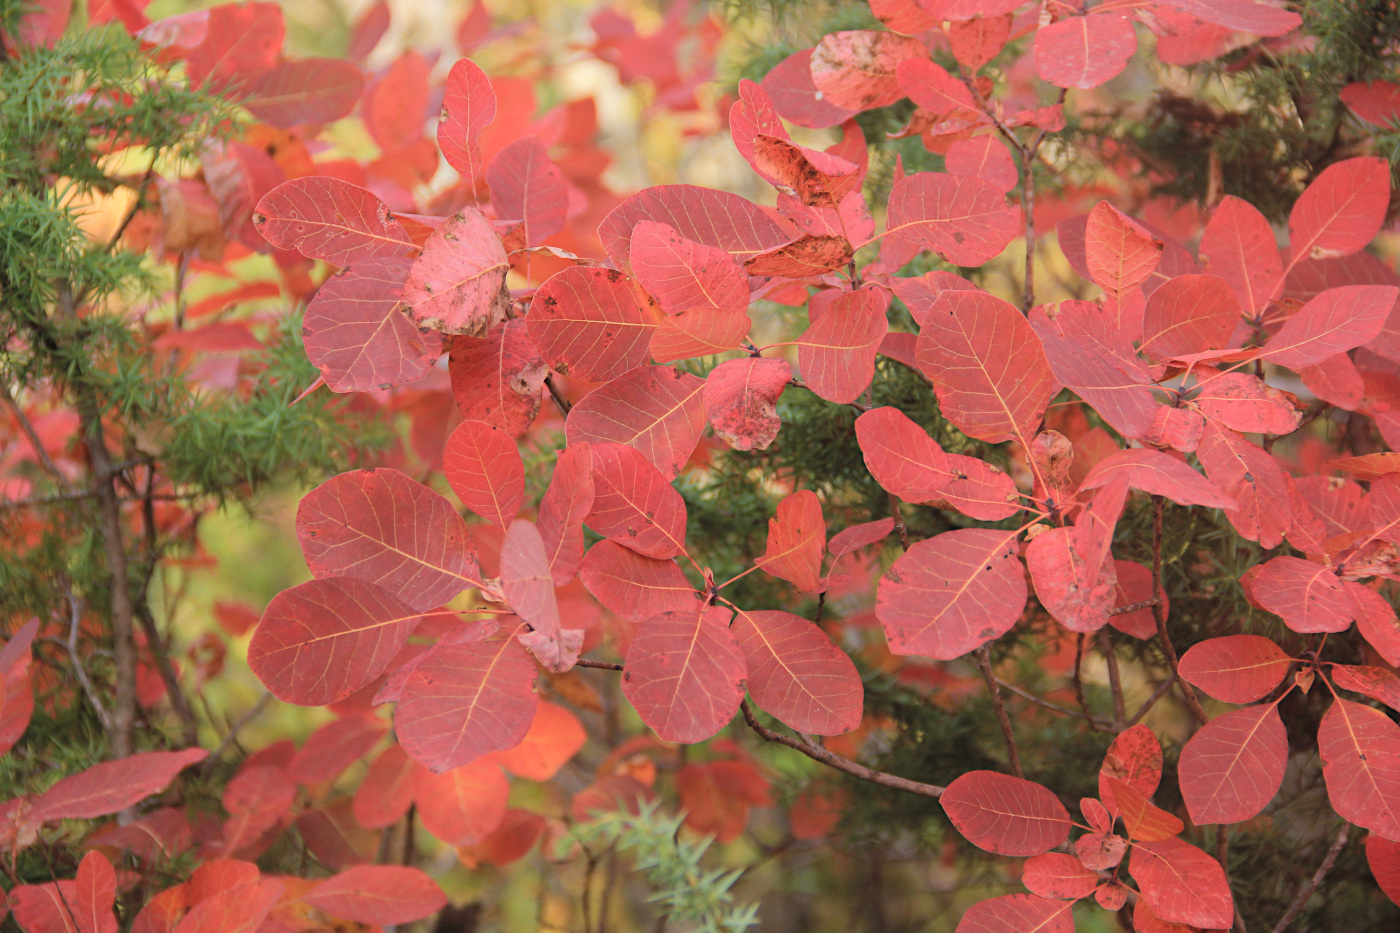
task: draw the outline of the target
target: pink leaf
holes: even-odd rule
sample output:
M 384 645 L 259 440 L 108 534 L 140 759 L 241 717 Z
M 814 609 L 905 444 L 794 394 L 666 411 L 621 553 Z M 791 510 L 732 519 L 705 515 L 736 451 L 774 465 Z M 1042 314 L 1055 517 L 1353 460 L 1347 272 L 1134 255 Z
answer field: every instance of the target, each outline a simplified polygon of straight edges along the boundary
M 228 783 L 223 794 L 222 803 L 229 816 L 222 827 L 224 852 L 235 853 L 256 843 L 289 813 L 296 794 L 296 787 L 288 778 L 283 769 L 271 765 L 244 769 Z
M 1235 635 L 1210 639 L 1193 646 L 1180 659 L 1179 670 L 1182 677 L 1215 698 L 1230 703 L 1249 703 L 1261 699 L 1281 682 L 1292 661 L 1271 639 L 1253 635 Z
M 1202 387 L 1192 400 L 1204 416 L 1233 431 L 1278 435 L 1290 433 L 1298 427 L 1302 416 L 1301 405 L 1295 396 L 1268 385 L 1252 374 L 1234 372 L 1207 379 Z
M 1232 895 L 1223 871 L 1217 862 L 1201 850 L 1178 839 L 1157 840 L 1134 845 L 1130 871 L 1140 887 L 1142 897 L 1153 914 L 1163 920 L 1216 930 L 1232 927 L 1234 914 Z
M 957 928 L 957 933 L 1074 933 L 1073 901 L 1046 899 L 1033 894 L 1012 894 L 990 898 L 974 904 L 965 912 Z
M 606 381 L 617 377 L 648 361 L 648 345 L 656 328 L 656 312 L 643 304 L 644 298 L 618 270 L 573 266 L 555 274 L 538 288 L 526 319 L 530 338 L 553 368 L 588 381 Z
M 592 530 L 649 557 L 663 560 L 685 552 L 686 511 L 683 499 L 662 474 L 642 454 L 631 447 L 613 443 L 593 444 L 593 460 L 595 493 L 593 507 L 584 521 Z
M 1377 700 L 1396 710 L 1400 710 L 1400 678 L 1391 672 L 1383 668 L 1369 666 L 1333 664 L 1331 668 L 1334 683 L 1343 689 L 1361 693 L 1369 698 Z
M 475 845 L 497 829 L 505 819 L 510 789 L 509 783 L 496 764 L 489 760 L 474 762 L 437 774 L 421 769 L 416 774 L 414 796 L 423 827 L 440 840 L 454 846 Z
M 811 67 L 812 49 L 806 49 L 789 56 L 769 71 L 762 81 L 762 87 L 771 98 L 774 108 L 783 117 L 800 126 L 819 128 L 838 125 L 850 117 L 855 111 L 834 105 L 824 94 L 819 93 L 813 81 Z
M 921 503 L 930 501 L 955 478 L 948 460 L 940 446 L 917 424 L 897 408 L 881 407 L 863 413 L 855 420 L 856 436 L 868 470 L 883 489 L 905 501 Z
M 982 529 L 957 529 L 915 543 L 879 581 L 875 611 L 885 630 L 890 650 L 898 655 L 919 654 L 942 660 L 952 660 L 1007 632 L 1016 622 L 1025 606 L 1027 592 L 1024 571 L 1016 555 L 1017 532 Z
M 776 403 L 791 380 L 790 365 L 784 360 L 749 356 L 721 363 L 708 374 L 702 396 L 707 417 L 715 432 L 736 450 L 766 449 L 776 437 L 781 427 L 781 421 L 776 412 Z
M 1324 715 L 1318 731 L 1318 745 L 1330 801 L 1338 814 L 1350 822 L 1389 838 L 1400 838 L 1400 727 L 1382 711 L 1338 698 Z
M 434 772 L 441 773 L 462 767 L 488 753 L 517 746 L 529 729 L 537 704 L 535 664 L 514 637 L 498 635 L 488 639 L 462 644 L 438 642 L 407 678 L 395 716 L 396 736 L 409 756 Z
M 1182 750 L 1178 767 L 1182 793 L 1193 823 L 1197 824 L 1241 822 L 1253 818 L 1273 799 L 1283 781 L 1288 755 L 1287 733 L 1274 703 L 1227 712 L 1208 723 L 1190 739 Z
M 690 185 L 662 185 L 651 187 L 629 197 L 605 217 L 598 229 L 598 235 L 609 257 L 624 271 L 630 271 L 629 247 L 631 234 L 637 223 L 648 220 L 670 225 L 681 237 L 726 251 L 740 261 L 778 247 L 792 239 L 791 235 L 757 206 L 736 194 Z
M 501 588 L 512 609 L 533 631 L 520 635 L 520 640 L 546 669 L 556 673 L 568 671 L 577 660 L 583 638 L 582 630 L 562 628 L 549 561 L 542 538 L 534 523 L 517 518 L 508 528 L 501 550 Z
M 1006 202 L 1003 191 L 983 179 L 962 175 L 920 172 L 894 182 L 889 201 L 887 233 L 893 233 L 939 253 L 950 262 L 962 266 L 982 265 L 1000 254 L 1021 230 L 1021 209 Z
M 384 750 L 369 767 L 368 771 L 354 797 L 353 812 L 356 822 L 365 829 L 382 829 L 400 820 L 412 802 L 413 790 L 413 777 L 419 766 L 411 760 L 397 742 Z
M 1287 475 L 1272 454 L 1260 448 L 1234 432 L 1211 422 L 1203 430 L 1196 452 L 1208 478 L 1235 501 L 1235 507 L 1226 509 L 1226 515 L 1241 537 L 1260 542 L 1266 549 L 1278 546 L 1291 526 L 1293 515 Z
M 986 851 L 1009 856 L 1034 856 L 1049 851 L 1067 839 L 1071 826 L 1069 813 L 1050 790 L 1033 782 L 989 771 L 970 771 L 958 777 L 945 790 L 939 800 L 955 828 L 969 841 Z
M 624 444 L 637 450 L 669 480 L 679 475 L 698 443 L 705 426 L 705 416 L 702 395 L 706 382 L 695 376 L 669 367 L 637 367 L 596 389 L 574 405 L 567 418 L 566 435 L 569 443 Z
M 824 99 L 838 107 L 858 111 L 891 105 L 904 96 L 895 74 L 896 67 L 905 59 L 929 57 L 927 48 L 916 39 L 891 32 L 863 30 L 851 30 L 826 34 L 813 51 L 810 66 L 813 83 Z
M 503 526 L 507 526 L 520 509 L 524 495 L 524 472 L 523 463 L 514 439 L 505 431 L 485 423 L 465 421 L 450 434 L 444 449 L 444 473 L 450 486 L 466 507 L 488 521 Z
M 62 779 L 32 801 L 28 819 L 35 823 L 64 819 L 91 819 L 116 813 L 162 791 L 181 770 L 206 758 L 208 753 L 201 749 L 188 749 L 180 752 L 147 752 L 112 761 L 100 763 L 79 773 Z
M 1383 892 L 1396 904 L 1400 904 L 1400 842 L 1390 840 L 1373 833 L 1367 836 L 1365 846 L 1367 861 L 1372 873 Z
M 691 308 L 683 311 L 661 317 L 650 339 L 649 352 L 657 362 L 664 363 L 701 356 L 725 353 L 738 348 L 751 329 L 752 323 L 747 313 L 711 308 Z
M 1085 868 L 1077 856 L 1061 853 L 1045 853 L 1031 858 L 1025 863 L 1021 881 L 1033 893 L 1042 897 L 1062 899 L 1077 900 L 1091 894 L 1099 883 L 1098 874 Z
M 805 382 L 816 394 L 829 401 L 842 404 L 855 401 L 873 379 L 875 358 L 881 340 L 889 329 L 885 313 L 889 303 L 889 292 L 879 286 L 867 285 L 856 291 L 837 298 L 822 316 L 805 331 L 798 341 L 798 364 Z
M 1160 451 L 1145 449 L 1126 449 L 1113 454 L 1096 464 L 1081 483 L 1081 489 L 1093 489 L 1107 484 L 1118 474 L 1127 475 L 1130 487 L 1155 495 L 1161 495 L 1181 505 L 1199 505 L 1215 508 L 1232 508 L 1236 504 L 1211 483 L 1180 460 Z
M 1118 296 L 1142 282 L 1158 267 L 1165 245 L 1140 224 L 1105 201 L 1100 201 L 1090 213 L 1085 234 L 1087 267 L 1093 281 L 1111 294 Z
M 1295 203 L 1289 219 L 1290 251 L 1293 257 L 1313 259 L 1354 253 L 1369 244 L 1381 230 L 1390 198 L 1390 172 L 1387 160 L 1377 157 L 1358 157 L 1331 164 L 1316 177 Z
M 1263 3 L 1246 0 L 1157 0 L 1161 5 L 1183 12 L 1203 21 L 1223 26 L 1233 31 L 1249 33 L 1264 36 L 1281 36 L 1298 27 L 1302 23 L 1298 14 Z
M 385 670 L 421 619 L 421 611 L 405 605 L 386 590 L 367 581 L 344 575 L 310 581 L 280 592 L 268 605 L 248 647 L 248 663 L 257 677 L 277 698 L 302 705 L 317 706 L 335 702 L 362 688 Z
M 582 523 L 592 507 L 595 491 L 593 478 L 591 444 L 573 444 L 559 453 L 549 486 L 541 501 L 537 522 L 551 574 L 556 586 L 564 586 L 573 578 L 583 557 Z
M 1148 296 L 1143 319 L 1143 338 L 1139 348 L 1149 356 L 1158 359 L 1168 359 L 1212 349 L 1221 349 L 1228 343 L 1240 318 L 1240 304 L 1237 298 L 1240 288 L 1215 275 L 1184 275 L 1169 279 Z
M 764 555 L 755 562 L 769 574 L 793 583 L 800 591 L 816 592 L 822 588 L 820 574 L 826 540 L 825 525 L 820 502 L 814 493 L 808 490 L 801 490 L 786 497 L 778 504 L 776 516 L 769 520 L 769 532 Z
M 527 246 L 536 246 L 563 229 L 568 211 L 569 198 L 568 187 L 561 170 L 549 157 L 544 146 L 536 136 L 527 136 L 509 143 L 495 157 L 486 171 L 486 180 L 491 192 L 491 205 L 498 219 L 522 221 L 524 228 L 524 238 Z
M 1111 780 L 1121 781 L 1148 799 L 1155 792 L 1160 782 L 1162 772 L 1163 754 L 1160 742 L 1148 726 L 1139 724 L 1119 734 L 1110 746 L 1100 770 L 1098 783 L 1102 802 L 1109 811 L 1115 814 L 1119 812 Z
M 1365 344 L 1379 334 L 1400 293 L 1395 286 L 1345 286 L 1324 291 L 1289 318 L 1264 346 L 1261 358 L 1295 370 L 1319 363 L 1337 354 Z
M 274 247 L 299 251 L 308 258 L 324 260 L 342 268 L 361 258 L 407 256 L 415 247 L 397 219 L 393 219 L 384 203 L 367 190 L 337 179 L 323 176 L 308 176 L 286 182 L 271 191 L 258 202 L 253 218 L 255 227 Z
M 1335 573 L 1322 565 L 1300 558 L 1281 555 L 1262 564 L 1252 582 L 1253 600 L 1261 607 L 1280 616 L 1289 628 L 1300 633 L 1339 632 L 1346 630 L 1358 613 L 1356 603 Z
M 77 892 L 75 911 L 75 918 L 79 933 L 118 933 L 118 923 L 113 911 L 117 887 L 117 876 L 106 856 L 94 850 L 87 853 L 80 862 L 75 881 Z
M 528 336 L 526 320 L 516 318 L 493 328 L 483 337 L 458 336 L 452 341 L 449 370 L 454 398 L 465 420 L 486 422 L 516 437 L 523 435 L 533 423 L 540 409 L 544 380 L 548 374 L 547 364 Z
M 990 134 L 972 139 L 958 140 L 952 143 L 945 156 L 947 170 L 951 173 L 981 178 L 1003 192 L 1009 192 L 1016 187 L 1020 176 L 1017 165 L 1003 143 Z
M 503 244 L 491 224 L 479 210 L 464 208 L 444 222 L 429 236 L 405 283 L 403 301 L 414 321 L 423 326 L 449 333 L 482 336 L 504 318 L 510 302 L 505 280 L 509 268 Z
M 194 905 L 190 911 L 174 928 L 174 933 L 252 933 L 257 930 L 283 895 L 284 887 L 283 882 L 273 879 L 264 879 L 223 889 Z
M 304 123 L 330 123 L 349 115 L 359 101 L 365 87 L 364 75 L 359 66 L 343 59 L 323 58 L 302 58 L 280 62 L 254 76 L 247 86 L 247 96 L 238 101 L 262 121 L 275 126 L 289 128 Z
M 1378 126 L 1384 127 L 1391 123 L 1400 112 L 1400 86 L 1390 81 L 1377 80 L 1368 82 L 1354 82 L 1341 89 L 1339 98 L 1360 118 Z
M 795 730 L 816 735 L 838 735 L 855 729 L 861 722 L 863 689 L 859 674 L 847 654 L 837 647 L 818 626 L 794 614 L 775 610 L 739 611 L 731 627 L 747 663 L 749 691 L 757 705 Z
M 1273 230 L 1266 218 L 1248 202 L 1228 194 L 1217 207 L 1205 229 L 1200 246 L 1201 258 L 1209 271 L 1225 280 L 1233 291 L 1240 307 L 1247 316 L 1253 317 L 1261 313 L 1278 290 L 1283 274 L 1282 264 Z
M 377 585 L 411 608 L 423 612 L 443 605 L 467 588 L 480 586 L 480 575 L 470 533 L 454 507 L 439 494 L 396 470 L 381 468 L 344 473 L 327 481 L 303 498 L 297 513 L 297 535 L 310 571 L 317 577 L 349 576 Z M 407 525 L 398 519 L 405 514 L 415 516 Z
M 1007 302 L 980 291 L 945 290 L 921 311 L 924 321 L 916 351 L 920 369 L 933 383 L 944 416 L 967 435 L 993 443 L 1019 438 L 1027 446 L 1057 389 L 1039 339 L 1021 312 Z
M 1138 48 L 1133 23 L 1126 17 L 1112 12 L 1085 16 L 1072 16 L 1041 28 L 1036 34 L 1034 50 L 1037 73 L 1044 80 L 1064 88 L 1095 88 L 1122 72 Z
M 613 541 L 604 540 L 594 545 L 585 555 L 579 571 L 580 580 L 605 608 L 623 618 L 635 622 L 643 622 L 661 613 L 669 611 L 684 612 L 697 608 L 701 598 L 674 560 L 658 560 L 644 556 L 631 549 Z
M 743 313 L 749 304 L 748 279 L 742 267 L 724 250 L 687 239 L 665 224 L 643 219 L 633 228 L 630 253 L 634 272 L 638 280 L 668 314 L 676 314 L 691 308 L 716 308 Z
M 643 720 L 663 741 L 693 743 L 710 738 L 728 723 L 738 708 L 745 690 L 746 662 L 729 624 L 729 613 L 716 607 L 702 607 L 685 612 L 666 611 L 648 620 L 633 639 L 626 655 L 621 690 Z
M 463 58 L 454 63 L 447 77 L 437 135 L 438 144 L 446 161 L 466 179 L 470 188 L 475 191 L 482 166 L 482 157 L 479 141 L 482 131 L 496 119 L 497 98 L 487 75 L 471 59 Z
M 352 867 L 319 884 L 302 898 L 303 902 L 332 916 L 367 925 L 400 925 L 427 918 L 447 905 L 447 900 L 437 883 L 418 868 L 387 865 L 362 865 Z

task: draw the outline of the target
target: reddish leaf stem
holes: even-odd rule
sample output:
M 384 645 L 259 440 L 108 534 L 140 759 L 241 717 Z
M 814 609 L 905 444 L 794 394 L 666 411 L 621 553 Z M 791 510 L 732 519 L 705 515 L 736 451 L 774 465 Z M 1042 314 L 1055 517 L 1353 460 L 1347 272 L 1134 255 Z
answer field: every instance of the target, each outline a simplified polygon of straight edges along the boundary
M 908 779 L 872 769 L 806 741 L 800 737 L 790 737 L 760 725 L 747 701 L 741 701 L 741 710 L 748 726 L 765 740 L 792 748 L 823 764 L 862 780 L 918 795 L 936 799 L 941 796 L 945 788 Z
M 1018 778 L 1025 778 L 1012 725 L 991 666 L 989 648 L 984 644 L 975 652 L 980 670 L 987 685 L 995 713 L 1000 726 L 1007 752 L 1012 773 Z
M 1153 495 L 1153 556 L 1152 575 L 1153 593 L 1158 602 L 1152 609 L 1160 642 L 1174 681 L 1178 682 L 1187 706 L 1200 724 L 1205 725 L 1209 720 L 1191 686 L 1179 676 L 1177 655 L 1166 627 L 1167 618 L 1162 576 L 1163 517 L 1165 500 L 1161 496 Z
M 1345 823 L 1335 838 L 1322 863 L 1302 889 L 1274 928 L 1272 933 L 1282 933 L 1302 910 L 1307 902 L 1320 886 L 1332 868 L 1349 838 L 1350 825 Z

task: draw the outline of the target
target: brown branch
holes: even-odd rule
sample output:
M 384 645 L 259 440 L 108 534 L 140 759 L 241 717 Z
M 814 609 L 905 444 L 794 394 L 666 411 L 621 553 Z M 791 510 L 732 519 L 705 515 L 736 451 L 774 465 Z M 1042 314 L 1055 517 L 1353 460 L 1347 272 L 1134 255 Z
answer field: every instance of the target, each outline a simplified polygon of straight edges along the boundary
M 235 742 L 239 731 L 259 716 L 270 704 L 273 698 L 271 691 L 265 691 L 259 699 L 230 729 L 215 749 L 205 760 L 201 768 L 201 774 L 206 777 L 211 774 L 221 757 Z
M 1076 651 L 1074 663 L 1072 670 L 1072 685 L 1075 692 L 1077 702 L 1085 719 L 1092 722 L 1097 721 L 1090 710 L 1084 688 L 1082 676 L 1082 666 L 1084 650 L 1084 634 L 1077 634 L 1076 643 Z
M 66 594 L 70 607 L 71 615 L 68 637 L 65 646 L 76 677 L 105 731 L 111 734 L 112 724 L 108 712 L 97 693 L 94 685 L 88 675 L 78 647 L 78 637 L 80 633 L 82 603 L 69 589 Z
M 545 378 L 544 382 L 549 391 L 551 397 L 563 416 L 567 419 L 572 406 L 559 388 L 555 378 L 554 373 L 550 372 Z
M 1188 708 L 1200 724 L 1205 724 L 1210 720 L 1190 684 L 1180 677 L 1178 667 L 1178 657 L 1166 627 L 1167 614 L 1162 577 L 1162 558 L 1164 498 L 1153 494 L 1153 558 L 1152 573 L 1153 595 L 1159 602 L 1152 608 L 1159 640 L 1173 677 L 1179 686 Z
M 1349 838 L 1350 824 L 1344 824 L 1331 845 L 1322 863 L 1302 889 L 1274 928 L 1272 933 L 1283 933 L 1292 921 L 1302 910 L 1307 902 L 1316 891 L 1332 868 Z
M 746 700 L 741 702 L 741 709 L 747 725 L 765 740 L 792 748 L 819 762 L 857 778 L 887 787 L 935 799 L 941 796 L 945 788 L 908 779 L 872 769 L 799 738 L 790 737 L 760 725 Z
M 801 379 L 795 377 L 790 380 L 788 384 L 796 388 L 804 389 L 817 395 L 816 391 Z M 863 413 L 872 409 L 872 406 L 858 400 L 846 403 L 854 409 Z
M 607 662 L 579 658 L 576 662 L 576 666 L 586 668 L 615 671 L 619 672 L 623 670 L 623 665 Z
M 33 425 L 6 385 L 0 382 L 0 398 L 10 410 L 29 442 L 43 470 L 53 476 L 60 486 L 65 488 L 69 485 L 66 478 L 45 449 L 42 441 Z
M 909 551 L 911 544 L 907 529 L 900 511 L 900 500 L 894 493 L 888 493 L 888 499 L 890 512 L 894 522 L 894 528 L 903 551 Z
M 1076 718 L 1085 718 L 1096 731 L 1104 731 L 1112 728 L 1112 724 L 1098 719 L 1086 716 L 1083 712 L 1070 709 L 1051 702 L 1035 695 L 999 677 L 995 679 L 998 686 L 1026 700 L 1049 710 Z
M 183 740 L 186 747 L 198 746 L 198 727 L 193 711 L 184 693 L 170 658 L 168 650 L 149 608 L 143 601 L 136 608 L 138 618 L 146 637 L 147 644 L 172 706 L 183 726 Z
M 1176 679 L 1175 675 L 1169 675 L 1142 704 L 1131 718 L 1127 721 L 1126 726 L 1130 728 L 1140 722 L 1147 713 L 1172 687 Z
M 1149 599 L 1129 604 L 1114 609 L 1108 614 L 1111 616 L 1121 615 L 1131 613 L 1142 609 L 1155 607 L 1161 601 L 1154 597 Z
M 1126 710 L 1117 656 L 1106 628 L 1101 628 L 1098 633 L 1099 648 L 1105 659 L 1114 709 L 1114 727 L 1116 731 L 1121 731 L 1125 728 Z
M 983 645 L 975 651 L 980 670 L 987 685 L 995 713 L 1000 726 L 1007 752 L 1012 773 L 1019 778 L 1024 778 L 1020 757 L 1011 722 L 991 667 L 989 647 Z

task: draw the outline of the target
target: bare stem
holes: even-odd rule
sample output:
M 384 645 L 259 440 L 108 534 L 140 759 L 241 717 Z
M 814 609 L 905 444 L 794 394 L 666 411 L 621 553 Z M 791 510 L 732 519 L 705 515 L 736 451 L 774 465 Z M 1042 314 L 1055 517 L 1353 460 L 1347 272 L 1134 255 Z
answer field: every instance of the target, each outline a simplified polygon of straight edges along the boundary
M 790 737 L 760 725 L 747 701 L 741 701 L 741 710 L 747 724 L 762 738 L 794 749 L 823 764 L 862 780 L 899 790 L 935 799 L 941 796 L 945 788 L 908 779 L 869 768 L 798 737 Z
M 1159 640 L 1174 680 L 1178 683 L 1187 706 L 1199 723 L 1204 724 L 1210 721 L 1192 687 L 1179 676 L 1178 657 L 1166 627 L 1167 615 L 1162 576 L 1163 518 L 1165 499 L 1161 496 L 1153 495 L 1153 558 L 1152 573 L 1153 593 L 1158 602 L 1153 608 Z
M 571 404 L 563 394 L 558 385 L 555 379 L 555 375 L 551 372 L 546 376 L 544 381 L 551 397 L 563 416 L 567 419 L 571 409 Z
M 211 773 L 223 754 L 235 743 L 238 733 L 247 725 L 264 712 L 273 699 L 271 692 L 265 691 L 259 699 L 232 727 L 216 748 L 205 761 L 200 771 L 205 777 Z
M 39 435 L 22 408 L 4 384 L 0 382 L 0 401 L 3 401 L 19 425 L 29 442 L 41 467 L 58 481 L 61 487 L 67 487 L 67 480 L 47 452 Z
M 900 510 L 900 499 L 892 493 L 888 493 L 888 497 L 890 512 L 894 522 L 894 528 L 899 540 L 902 549 L 907 552 L 911 545 L 907 529 Z
M 984 645 L 975 651 L 980 670 L 987 685 L 995 713 L 1001 729 L 1012 772 L 1017 778 L 1024 778 L 1019 752 L 1010 720 L 995 677 L 992 670 L 988 646 Z
M 1126 710 L 1117 656 L 1106 628 L 1101 628 L 1098 634 L 1099 648 L 1105 659 L 1113 702 L 1114 716 L 1114 729 L 1121 732 L 1126 726 Z
M 1175 682 L 1175 675 L 1169 675 L 1141 705 L 1131 718 L 1127 721 L 1126 726 L 1131 727 L 1140 722 L 1147 713 L 1171 688 Z
M 1272 933 L 1283 933 L 1305 906 L 1307 902 L 1316 891 L 1332 868 L 1349 838 L 1350 825 L 1345 823 L 1335 838 L 1322 863 L 1302 889 L 1274 928 Z
M 1051 702 L 1035 695 L 999 677 L 995 679 L 999 687 L 1048 710 L 1073 717 L 1086 719 L 1096 731 L 1105 731 L 1112 728 L 1112 724 L 1098 719 L 1086 716 L 1083 712 L 1070 709 Z
M 75 674 L 85 694 L 104 729 L 110 734 L 112 730 L 111 719 L 93 684 L 86 671 L 78 645 L 82 607 L 82 602 L 69 591 L 67 595 L 71 613 L 69 631 L 66 647 Z

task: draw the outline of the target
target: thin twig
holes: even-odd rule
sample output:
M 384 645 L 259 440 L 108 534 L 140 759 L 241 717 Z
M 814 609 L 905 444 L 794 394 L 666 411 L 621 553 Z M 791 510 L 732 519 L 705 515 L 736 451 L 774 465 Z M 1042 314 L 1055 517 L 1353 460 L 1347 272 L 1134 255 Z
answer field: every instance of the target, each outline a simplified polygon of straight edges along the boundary
M 57 480 L 60 485 L 65 488 L 69 485 L 67 479 L 46 451 L 42 441 L 33 425 L 6 385 L 0 382 L 0 400 L 6 404 L 35 452 L 38 462 L 43 469 Z
M 146 637 L 147 645 L 166 690 L 172 707 L 183 725 L 183 740 L 186 747 L 195 747 L 198 743 L 198 726 L 192 709 L 184 693 L 169 655 L 168 648 L 147 605 L 143 601 L 137 604 L 136 613 Z
M 1131 718 L 1127 721 L 1126 726 L 1130 728 L 1140 722 L 1150 709 L 1170 690 L 1176 679 L 1175 675 L 1169 675 L 1141 705 Z
M 1210 720 L 1190 684 L 1179 676 L 1178 657 L 1166 628 L 1167 614 L 1162 577 L 1163 518 L 1165 499 L 1161 496 L 1153 494 L 1153 560 L 1152 573 L 1153 593 L 1158 602 L 1153 608 L 1159 640 L 1173 677 L 1180 688 L 1188 708 L 1200 724 L 1205 724 Z
M 259 699 L 230 729 L 228 733 L 205 761 L 201 769 L 202 775 L 208 776 L 212 771 L 223 754 L 233 745 L 240 730 L 246 726 L 260 715 L 270 704 L 273 698 L 269 691 L 265 691 Z
M 1086 720 L 1095 721 L 1096 717 L 1092 715 L 1085 692 L 1082 676 L 1082 667 L 1085 637 L 1082 633 L 1077 636 L 1076 643 L 1076 650 L 1071 679 L 1077 702 Z
M 907 529 L 900 510 L 900 500 L 894 493 L 888 493 L 889 509 L 894 522 L 894 529 L 898 537 L 902 549 L 907 552 L 911 545 Z
M 1096 731 L 1104 731 L 1112 728 L 1112 724 L 1092 717 L 1086 717 L 1084 713 L 1061 706 L 1037 696 L 999 677 L 995 679 L 998 686 L 1030 702 L 1052 711 L 1076 718 L 1085 718 Z
M 1307 902 L 1316 891 L 1332 868 L 1349 838 L 1350 824 L 1344 824 L 1331 845 L 1322 863 L 1302 889 L 1274 928 L 1272 933 L 1283 933 L 1292 921 L 1302 910 Z
M 1142 609 L 1156 607 L 1161 601 L 1154 597 L 1149 599 L 1125 605 L 1112 610 L 1108 615 L 1115 616 L 1131 613 Z
M 544 381 L 551 397 L 563 416 L 567 419 L 571 409 L 572 405 L 563 394 L 555 380 L 555 375 L 551 372 L 546 376 Z
M 1002 732 L 1012 772 L 1017 778 L 1024 778 L 1018 749 L 1011 723 L 991 666 L 989 648 L 985 644 L 975 651 L 979 667 L 988 689 L 995 713 Z
M 110 733 L 112 729 L 111 719 L 94 686 L 86 671 L 78 645 L 82 607 L 82 601 L 69 590 L 66 595 L 70 605 L 71 616 L 68 637 L 65 646 L 76 676 L 105 731 Z
M 597 661 L 583 658 L 579 658 L 576 662 L 576 666 L 586 668 L 616 671 L 623 671 L 623 665 L 610 662 Z
M 804 389 L 817 395 L 816 391 L 801 379 L 795 377 L 790 380 L 788 384 L 796 388 Z M 872 406 L 858 400 L 847 403 L 850 407 L 863 413 L 872 409 Z
M 908 779 L 872 769 L 802 739 L 787 736 L 765 727 L 758 722 L 746 700 L 741 702 L 741 710 L 748 726 L 765 740 L 792 748 L 823 764 L 865 781 L 935 799 L 941 796 L 945 788 Z

